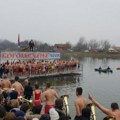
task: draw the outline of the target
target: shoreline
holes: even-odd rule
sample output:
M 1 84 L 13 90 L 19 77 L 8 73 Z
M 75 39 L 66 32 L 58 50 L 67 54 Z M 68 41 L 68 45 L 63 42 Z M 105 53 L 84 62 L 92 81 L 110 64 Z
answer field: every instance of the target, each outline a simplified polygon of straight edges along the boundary
M 110 59 L 108 58 L 115 59 L 120 59 L 120 53 L 119 52 L 115 53 L 114 51 L 114 53 L 106 52 L 71 52 L 65 51 L 67 52 L 63 51 L 65 52 L 61 52 L 61 58 L 71 57 L 75 57 L 79 58 L 80 57 L 87 57 L 100 58 L 107 58 Z

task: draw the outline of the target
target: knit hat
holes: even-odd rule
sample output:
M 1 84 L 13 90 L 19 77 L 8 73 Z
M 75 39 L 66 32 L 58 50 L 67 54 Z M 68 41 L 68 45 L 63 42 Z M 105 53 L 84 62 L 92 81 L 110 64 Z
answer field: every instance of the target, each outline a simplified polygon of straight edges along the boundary
M 49 111 L 50 116 L 51 120 L 58 120 L 59 118 L 58 112 L 53 108 L 52 107 Z
M 16 113 L 15 113 L 17 117 L 19 116 L 24 117 L 25 115 L 25 113 L 23 111 L 19 110 L 20 111 L 16 111 Z
M 11 112 L 15 113 L 16 117 L 20 117 L 18 116 L 24 117 L 25 115 L 25 114 L 22 110 L 18 110 L 12 109 Z

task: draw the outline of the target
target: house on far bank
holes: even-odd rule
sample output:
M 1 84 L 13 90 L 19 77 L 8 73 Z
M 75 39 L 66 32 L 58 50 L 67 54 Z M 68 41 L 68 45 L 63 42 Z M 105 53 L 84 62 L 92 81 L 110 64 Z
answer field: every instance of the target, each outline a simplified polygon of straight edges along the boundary
M 61 52 L 65 50 L 68 50 L 70 48 L 65 44 L 55 44 L 54 47 L 54 51 L 59 52 Z
M 108 51 L 109 52 L 120 52 L 120 47 L 110 47 Z

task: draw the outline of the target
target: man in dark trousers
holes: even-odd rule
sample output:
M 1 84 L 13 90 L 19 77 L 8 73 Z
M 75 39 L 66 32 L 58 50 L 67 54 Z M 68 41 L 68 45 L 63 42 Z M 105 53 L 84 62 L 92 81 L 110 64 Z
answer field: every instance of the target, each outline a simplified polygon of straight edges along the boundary
M 25 99 L 26 99 L 30 100 L 33 92 L 33 89 L 29 81 L 28 85 L 25 86 L 24 91 Z
M 30 51 L 33 51 L 34 45 L 34 43 L 32 39 L 29 43 Z
M 3 72 L 3 68 L 1 63 L 0 65 L 0 78 L 2 78 Z

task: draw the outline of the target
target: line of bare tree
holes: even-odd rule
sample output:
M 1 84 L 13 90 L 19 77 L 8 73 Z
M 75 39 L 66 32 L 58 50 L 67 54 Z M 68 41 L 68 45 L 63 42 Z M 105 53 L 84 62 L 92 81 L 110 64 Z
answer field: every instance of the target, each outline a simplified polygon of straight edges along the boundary
M 97 41 L 96 39 L 92 39 L 87 42 L 84 37 L 81 37 L 78 42 L 73 48 L 75 51 L 79 51 L 90 50 L 92 51 L 96 50 L 101 51 L 108 51 L 108 50 L 111 46 L 110 42 L 107 40 L 103 40 Z
M 77 43 L 75 44 L 77 45 L 73 45 L 69 42 L 67 42 L 64 44 L 69 50 L 78 51 L 92 50 L 96 50 L 107 51 L 111 46 L 110 42 L 107 40 L 103 40 L 97 41 L 96 39 L 92 39 L 88 41 L 86 41 L 84 37 L 81 37 Z M 0 51 L 9 50 L 7 51 L 12 50 L 18 50 L 18 44 L 10 41 L 8 40 L 0 40 Z M 42 52 L 49 51 L 54 51 L 54 45 L 49 45 L 48 43 L 44 43 L 37 40 L 34 40 L 35 44 L 35 51 L 44 51 Z M 21 41 L 20 44 L 21 48 L 24 48 L 28 46 L 30 40 L 24 40 L 26 41 Z

